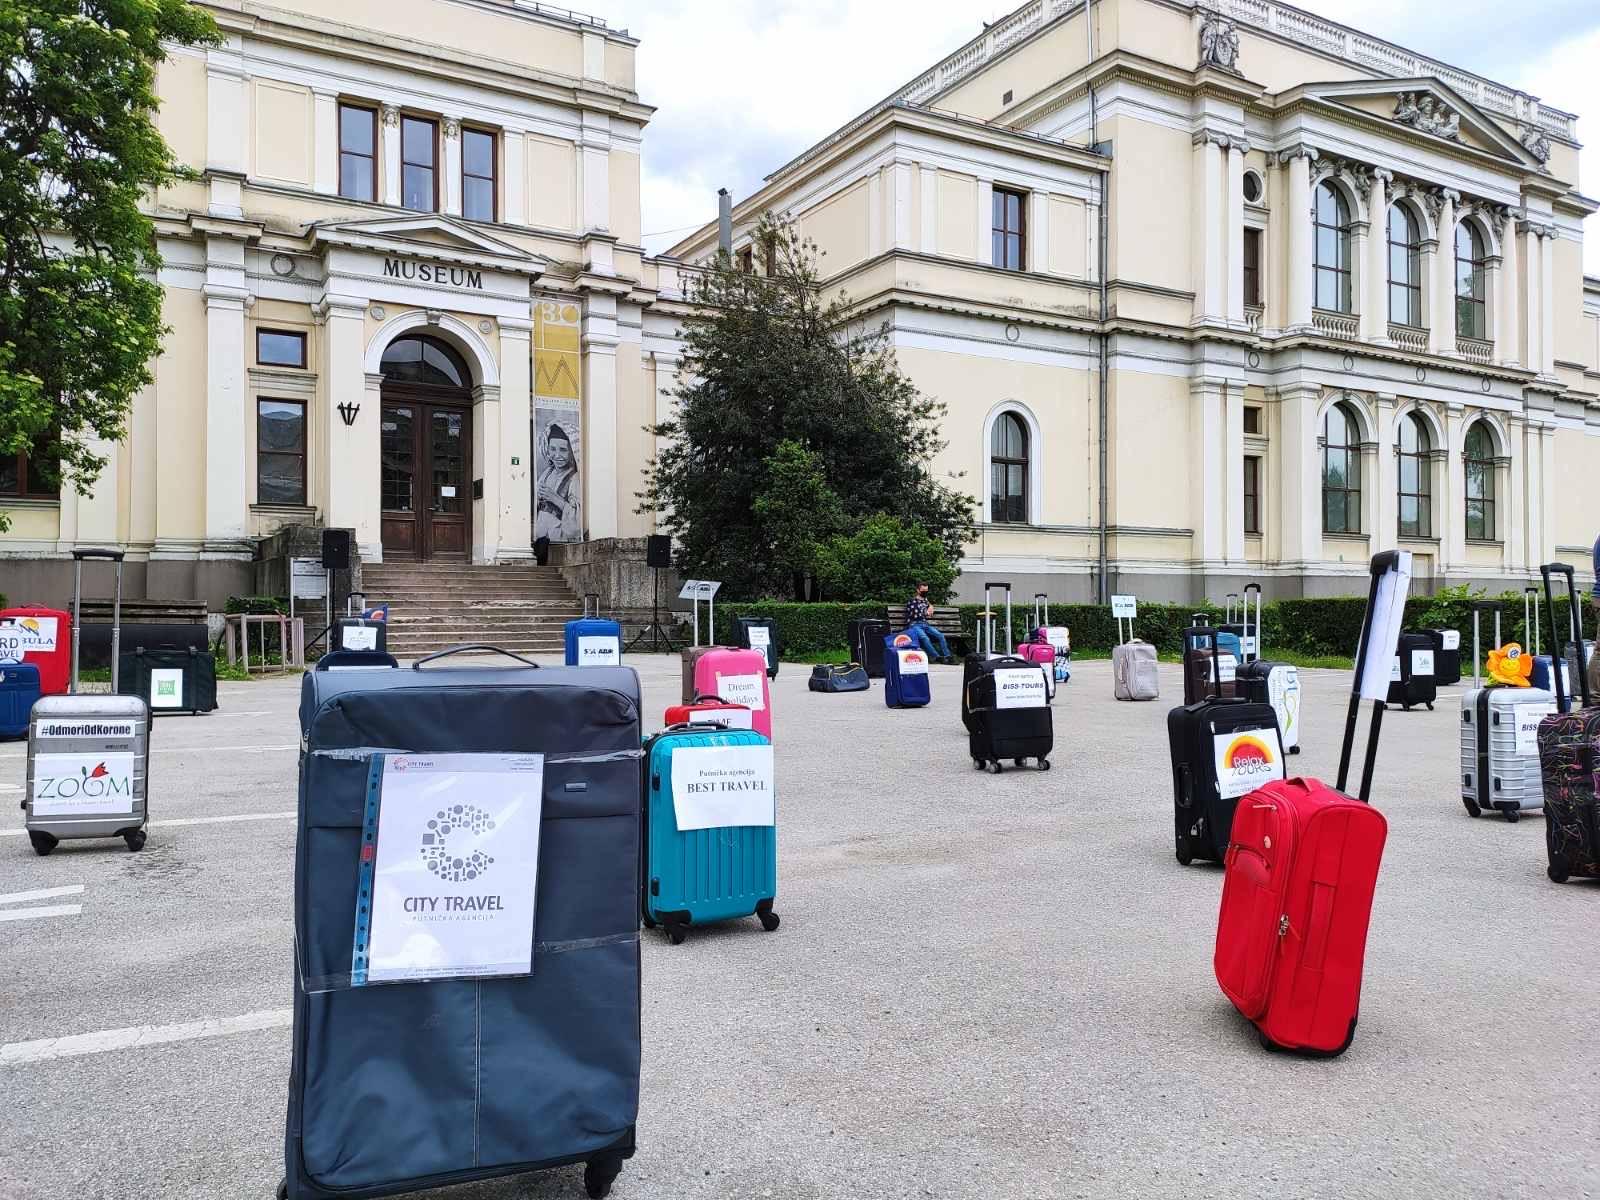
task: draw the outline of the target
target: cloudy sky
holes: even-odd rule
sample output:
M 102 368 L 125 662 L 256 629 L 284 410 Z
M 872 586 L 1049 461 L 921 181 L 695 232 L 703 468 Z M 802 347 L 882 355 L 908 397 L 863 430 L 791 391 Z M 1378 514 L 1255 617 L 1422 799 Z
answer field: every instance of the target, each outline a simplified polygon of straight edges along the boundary
M 641 39 L 638 91 L 659 110 L 646 132 L 642 196 L 647 248 L 660 251 L 715 214 L 715 191 L 725 185 L 740 200 L 758 188 L 765 174 L 904 84 L 976 35 L 981 25 L 1017 8 L 1019 0 L 570 0 Z M 1579 126 L 1580 139 L 1600 124 L 1600 2 L 1589 0 L 1405 0 L 1300 0 L 1299 6 L 1539 96 L 1548 103 L 1592 118 Z M 1600 196 L 1599 145 L 1587 157 L 1583 191 Z M 1600 274 L 1600 222 L 1591 220 L 1587 269 Z

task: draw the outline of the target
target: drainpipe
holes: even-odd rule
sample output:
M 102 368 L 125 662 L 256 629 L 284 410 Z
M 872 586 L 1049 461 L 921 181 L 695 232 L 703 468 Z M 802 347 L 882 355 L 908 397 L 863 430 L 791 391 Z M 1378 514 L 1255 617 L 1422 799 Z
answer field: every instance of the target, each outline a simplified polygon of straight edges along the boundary
M 719 211 L 718 222 L 718 246 L 719 254 L 731 257 L 733 237 L 732 232 L 732 208 L 731 197 L 726 187 L 718 190 Z
M 1099 288 L 1098 312 L 1100 328 L 1097 334 L 1098 382 L 1097 410 L 1098 500 L 1098 554 L 1097 602 L 1108 605 L 1110 596 L 1108 555 L 1109 497 L 1108 472 L 1108 336 L 1106 330 L 1108 303 L 1108 241 L 1109 227 L 1108 196 L 1109 169 L 1102 167 L 1098 173 L 1098 247 L 1097 264 Z M 1087 86 L 1091 120 L 1089 146 L 1096 153 L 1102 152 L 1098 131 L 1097 93 L 1091 78 Z M 1095 57 L 1093 0 L 1085 0 L 1084 10 L 1086 27 L 1087 59 L 1086 69 L 1092 68 Z

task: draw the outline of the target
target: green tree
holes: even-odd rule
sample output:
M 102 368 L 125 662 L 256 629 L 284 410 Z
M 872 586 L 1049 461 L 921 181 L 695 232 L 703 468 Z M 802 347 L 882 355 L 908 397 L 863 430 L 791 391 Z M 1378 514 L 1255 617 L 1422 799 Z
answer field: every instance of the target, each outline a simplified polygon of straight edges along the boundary
M 765 538 L 765 551 L 774 569 L 789 573 L 796 597 L 804 598 L 806 577 L 814 575 L 823 543 L 847 524 L 839 499 L 827 485 L 822 458 L 794 440 L 781 441 L 766 461 L 766 482 L 753 504 L 754 515 Z
M 928 582 L 931 601 L 942 602 L 947 599 L 957 571 L 940 543 L 921 530 L 893 516 L 879 514 L 869 519 L 853 534 L 832 538 L 821 548 L 816 574 L 826 596 L 832 600 L 902 599 L 910 595 L 917 582 Z
M 819 541 L 881 513 L 895 517 L 935 540 L 954 563 L 973 534 L 971 497 L 933 476 L 931 460 L 943 447 L 939 431 L 945 407 L 922 396 L 897 365 L 884 328 L 862 329 L 845 294 L 826 295 L 821 287 L 817 247 L 768 214 L 755 234 L 769 274 L 745 274 L 724 255 L 690 286 L 698 311 L 684 326 L 685 357 L 676 416 L 649 431 L 669 442 L 646 475 L 639 511 L 659 513 L 678 543 L 679 566 L 690 574 L 723 580 L 731 596 L 789 595 L 800 598 L 808 541 Z M 802 511 L 771 494 L 775 472 L 798 471 L 836 498 L 837 507 L 817 511 L 815 530 L 803 530 Z M 801 471 L 793 451 L 778 449 L 789 442 L 813 465 Z M 798 477 L 785 473 L 781 489 L 789 489 Z M 787 519 L 769 525 L 780 508 Z M 827 527 L 836 510 L 840 525 Z
M 105 464 L 84 439 L 120 440 L 134 395 L 151 380 L 150 365 L 164 333 L 153 226 L 141 209 L 158 187 L 184 174 L 156 127 L 155 65 L 165 58 L 163 40 L 192 45 L 217 39 L 211 17 L 182 0 L 0 0 L 0 457 L 28 451 L 51 482 L 61 479 L 86 495 Z

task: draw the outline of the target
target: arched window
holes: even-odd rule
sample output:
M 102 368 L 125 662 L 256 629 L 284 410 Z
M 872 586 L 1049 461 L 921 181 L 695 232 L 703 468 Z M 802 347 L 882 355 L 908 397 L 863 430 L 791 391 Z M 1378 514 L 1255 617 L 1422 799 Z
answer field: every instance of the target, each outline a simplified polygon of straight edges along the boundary
M 395 339 L 384 351 L 379 369 L 387 381 L 459 388 L 471 387 L 471 377 L 463 360 L 451 347 L 437 339 L 416 335 L 407 335 Z
M 1417 328 L 1422 327 L 1421 240 L 1418 223 L 1414 215 L 1406 205 L 1396 204 L 1390 208 L 1388 223 L 1389 275 L 1389 322 Z
M 1419 415 L 1413 412 L 1404 417 L 1400 422 L 1398 449 L 1398 534 L 1402 537 L 1431 537 L 1431 439 L 1427 425 Z
M 1359 533 L 1361 501 L 1360 486 L 1360 429 L 1355 415 L 1348 405 L 1341 403 L 1331 407 L 1325 417 L 1322 431 L 1323 451 L 1323 528 L 1326 533 Z
M 1494 440 L 1487 423 L 1478 420 L 1468 429 L 1464 446 L 1466 538 L 1476 540 L 1494 540 L 1496 536 L 1495 510 L 1495 487 L 1497 467 Z
M 1472 222 L 1464 221 L 1458 225 L 1455 236 L 1456 277 L 1456 327 L 1458 336 L 1482 340 L 1487 338 L 1485 257 L 1483 240 Z
M 1021 416 L 1013 412 L 1003 412 L 995 420 L 991 431 L 990 454 L 991 495 L 990 521 L 1005 523 L 1027 523 L 1029 519 L 1028 506 L 1029 474 L 1029 437 L 1027 428 Z
M 1341 313 L 1352 313 L 1351 236 L 1349 207 L 1340 191 L 1330 182 L 1325 181 L 1317 188 L 1315 204 L 1315 303 L 1318 308 Z

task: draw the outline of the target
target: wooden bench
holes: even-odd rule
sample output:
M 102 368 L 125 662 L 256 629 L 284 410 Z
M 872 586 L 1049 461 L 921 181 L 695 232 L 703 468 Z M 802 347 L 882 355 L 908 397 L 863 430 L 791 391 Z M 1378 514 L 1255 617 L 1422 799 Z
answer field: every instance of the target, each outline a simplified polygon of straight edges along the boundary
M 962 657 L 974 652 L 971 639 L 963 632 L 959 609 L 953 605 L 934 605 L 930 608 L 929 623 L 943 634 L 950 646 L 953 656 Z M 886 618 L 892 630 L 898 631 L 905 627 L 905 604 L 886 604 Z

